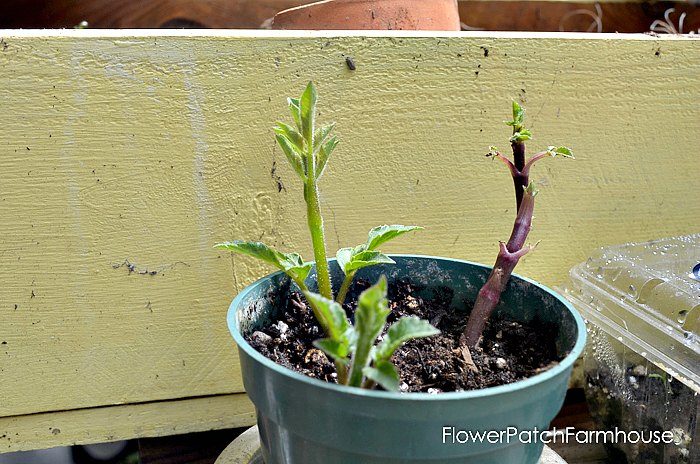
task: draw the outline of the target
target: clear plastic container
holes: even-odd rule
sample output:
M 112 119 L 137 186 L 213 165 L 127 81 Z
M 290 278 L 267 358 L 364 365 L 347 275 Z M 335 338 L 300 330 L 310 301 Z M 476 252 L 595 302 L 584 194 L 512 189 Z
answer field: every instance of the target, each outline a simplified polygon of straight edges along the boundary
M 615 463 L 683 464 L 700 463 L 700 428 L 698 424 L 700 404 L 700 234 L 629 244 L 600 249 L 584 263 L 576 266 L 570 271 L 571 283 L 563 292 L 588 321 L 589 341 L 584 356 L 584 366 L 586 397 L 598 429 L 602 430 L 671 431 L 675 439 L 673 444 L 615 444 L 606 446 L 609 455 Z

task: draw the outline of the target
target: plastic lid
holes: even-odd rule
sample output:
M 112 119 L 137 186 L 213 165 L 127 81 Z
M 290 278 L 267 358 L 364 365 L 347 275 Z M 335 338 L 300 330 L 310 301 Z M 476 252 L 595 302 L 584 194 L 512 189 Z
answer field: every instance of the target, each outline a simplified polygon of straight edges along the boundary
M 641 243 L 633 243 L 600 249 L 584 263 L 576 266 L 570 271 L 571 285 L 564 292 L 586 319 L 601 329 L 696 391 L 700 392 L 700 279 L 700 234 L 696 234 Z

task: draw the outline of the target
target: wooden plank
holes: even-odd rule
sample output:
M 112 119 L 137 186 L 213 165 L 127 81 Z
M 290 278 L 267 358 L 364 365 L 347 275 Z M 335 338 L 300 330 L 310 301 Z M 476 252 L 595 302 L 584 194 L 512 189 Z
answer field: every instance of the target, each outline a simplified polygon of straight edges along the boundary
M 699 186 L 700 41 L 677 37 L 557 34 L 487 33 L 284 33 L 241 31 L 69 31 L 4 31 L 0 53 L 0 114 L 4 115 L 0 139 L 0 321 L 0 417 L 242 392 L 238 361 L 224 322 L 226 309 L 236 291 L 270 270 L 248 259 L 231 257 L 210 248 L 219 239 L 254 238 L 310 256 L 299 184 L 272 140 L 270 125 L 285 114 L 285 96 L 297 94 L 309 78 L 319 82 L 323 120 L 336 120 L 342 142 L 322 183 L 329 248 L 358 244 L 371 226 L 387 222 L 422 224 L 426 230 L 387 247 L 387 251 L 442 255 L 491 263 L 499 240 L 507 236 L 513 213 L 510 180 L 500 166 L 482 157 L 487 145 L 507 146 L 508 130 L 503 124 L 511 98 L 525 102 L 538 147 L 564 142 L 576 149 L 577 161 L 548 161 L 533 172 L 541 189 L 532 241 L 542 240 L 537 252 L 528 257 L 518 271 L 554 286 L 566 281 L 567 270 L 597 246 L 695 231 L 700 205 L 692 200 Z M 347 70 L 345 56 L 353 56 L 357 71 Z
M 70 445 L 109 442 L 136 437 L 158 437 L 221 429 L 230 429 L 248 426 L 255 423 L 254 408 L 244 393 L 197 398 L 118 406 L 113 406 L 0 418 L 0 453 Z
M 86 19 L 90 28 L 159 28 L 163 27 L 232 28 L 259 28 L 278 11 L 306 3 L 311 0 L 153 0 L 138 2 L 127 0 L 85 0 L 78 2 L 71 0 L 6 0 L 0 4 L 0 28 L 71 28 Z M 461 19 L 467 25 L 485 30 L 550 31 L 587 31 L 592 22 L 591 13 L 596 13 L 595 2 L 601 8 L 602 32 L 646 32 L 655 19 L 662 19 L 667 8 L 676 8 L 673 18 L 677 23 L 680 13 L 686 13 L 684 32 L 700 29 L 700 7 L 686 1 L 594 0 L 463 0 L 459 2 Z M 583 9 L 590 13 L 580 13 Z

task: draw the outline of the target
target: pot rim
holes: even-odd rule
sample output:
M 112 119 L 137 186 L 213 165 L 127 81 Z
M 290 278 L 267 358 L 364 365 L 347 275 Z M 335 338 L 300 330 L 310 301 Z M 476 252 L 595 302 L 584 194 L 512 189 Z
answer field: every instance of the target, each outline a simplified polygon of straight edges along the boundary
M 569 312 L 574 318 L 577 329 L 576 342 L 567 355 L 555 366 L 534 376 L 508 384 L 476 390 L 470 390 L 458 392 L 444 392 L 437 394 L 421 392 L 393 392 L 365 389 L 330 383 L 304 375 L 275 363 L 254 349 L 244 338 L 238 328 L 236 317 L 238 309 L 242 302 L 253 289 L 271 277 L 283 274 L 283 271 L 278 271 L 257 280 L 242 290 L 231 303 L 227 315 L 227 322 L 229 330 L 238 347 L 243 350 L 257 362 L 278 373 L 309 385 L 339 393 L 360 397 L 404 401 L 428 401 L 461 400 L 481 398 L 517 391 L 544 383 L 558 376 L 571 367 L 581 354 L 586 342 L 586 327 L 582 317 L 564 297 L 548 287 L 531 279 L 513 273 L 511 276 L 534 285 L 554 296 Z M 409 254 L 389 254 L 391 258 L 428 259 L 464 264 L 490 270 L 492 266 L 464 260 L 427 255 Z
M 336 0 L 317 0 L 310 3 L 304 4 L 288 8 L 280 11 L 275 14 L 275 18 L 279 15 L 285 15 L 289 13 L 292 13 L 322 4 L 329 3 Z
M 280 11 L 275 14 L 275 18 L 279 15 L 286 15 L 292 13 L 296 13 L 297 11 L 301 11 L 318 6 L 319 5 L 338 2 L 336 0 L 317 0 L 310 3 L 300 5 L 288 8 Z M 378 2 L 376 0 L 356 0 L 357 3 L 362 2 L 366 3 L 370 1 Z

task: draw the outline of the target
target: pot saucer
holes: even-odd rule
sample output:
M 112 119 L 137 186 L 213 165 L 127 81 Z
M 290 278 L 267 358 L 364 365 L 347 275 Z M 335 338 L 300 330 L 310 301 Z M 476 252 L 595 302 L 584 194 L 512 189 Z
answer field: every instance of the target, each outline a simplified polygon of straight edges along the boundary
M 214 464 L 264 464 L 260 450 L 260 440 L 257 425 L 247 430 L 232 442 L 222 453 Z M 568 464 L 559 455 L 549 448 L 545 446 L 542 456 L 538 464 Z

